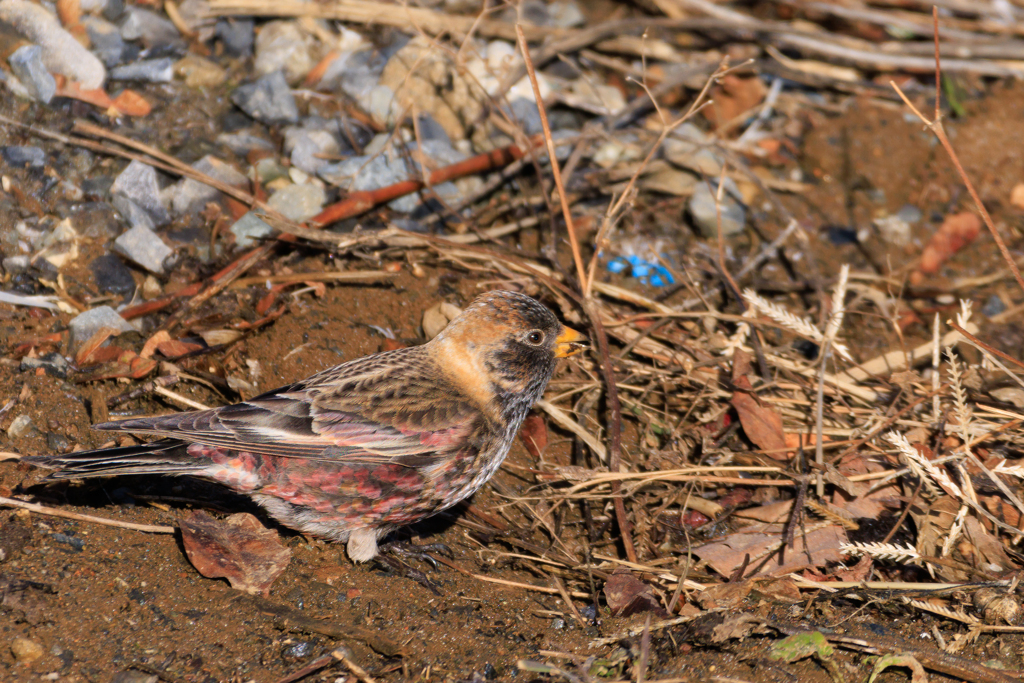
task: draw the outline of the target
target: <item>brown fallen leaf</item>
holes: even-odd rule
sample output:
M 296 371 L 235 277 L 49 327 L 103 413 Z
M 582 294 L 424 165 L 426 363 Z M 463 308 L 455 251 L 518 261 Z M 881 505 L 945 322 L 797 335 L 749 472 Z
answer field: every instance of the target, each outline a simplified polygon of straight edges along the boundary
M 290 560 L 291 551 L 281 544 L 277 533 L 262 526 L 252 514 L 243 513 L 231 515 L 223 520 L 218 520 L 201 511 L 196 511 L 190 516 L 179 521 L 184 547 L 189 560 L 200 574 L 208 578 L 226 578 L 233 588 L 249 593 L 268 597 L 270 587 L 287 566 Z
M 542 416 L 535 414 L 530 414 L 524 421 L 519 436 L 527 450 L 533 457 L 539 459 L 546 448 L 548 444 L 548 437 L 545 420 Z
M 142 350 L 139 355 L 143 358 L 152 358 L 160 344 L 171 340 L 170 334 L 165 330 L 159 330 L 145 342 Z
M 761 404 L 753 393 L 747 393 L 753 389 L 745 376 L 734 382 L 737 389 L 730 401 L 737 413 L 745 434 L 770 457 L 777 460 L 788 460 L 791 452 L 786 450 L 787 445 L 781 416 L 771 408 Z
M 716 128 L 729 123 L 734 119 L 757 106 L 764 98 L 767 92 L 765 85 L 760 78 L 755 75 L 744 75 L 731 73 L 724 76 L 712 90 L 713 106 L 703 110 L 708 120 Z
M 670 615 L 658 602 L 656 597 L 652 594 L 650 586 L 642 582 L 626 570 L 622 570 L 613 574 L 606 583 L 603 589 L 607 602 L 613 616 L 628 616 L 643 612 L 652 612 L 660 618 L 666 618 Z
M 165 357 L 169 359 L 175 359 L 193 352 L 207 348 L 202 344 L 171 339 L 171 340 L 159 342 L 156 346 L 157 350 Z
M 102 88 L 94 89 L 85 89 L 76 81 L 71 81 L 59 74 L 54 74 L 54 78 L 56 83 L 56 89 L 55 94 L 60 97 L 65 97 L 85 102 L 106 110 L 110 109 L 113 105 L 113 101 L 109 96 Z
M 76 364 L 80 366 L 102 362 L 113 359 L 111 358 L 100 358 L 97 354 L 106 342 L 112 337 L 121 334 L 118 329 L 110 327 L 101 327 L 87 340 L 82 344 L 75 356 Z
M 697 603 L 704 609 L 737 609 L 747 597 L 752 589 L 753 583 L 749 580 L 743 580 L 709 586 L 703 591 L 696 595 Z

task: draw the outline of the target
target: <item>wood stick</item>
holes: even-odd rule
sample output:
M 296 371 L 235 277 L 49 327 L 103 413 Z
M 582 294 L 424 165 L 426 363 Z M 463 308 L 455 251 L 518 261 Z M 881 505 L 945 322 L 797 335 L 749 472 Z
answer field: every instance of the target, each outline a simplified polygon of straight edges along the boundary
M 175 527 L 149 525 L 126 522 L 88 515 L 79 514 L 37 504 L 4 497 L 0 497 L 0 506 L 14 507 L 28 510 L 40 514 L 99 524 L 109 526 L 146 532 L 172 534 L 176 531 Z
M 207 13 L 211 16 L 270 16 L 311 17 L 365 24 L 391 26 L 434 35 L 451 33 L 459 36 L 478 35 L 515 41 L 515 25 L 504 21 L 445 13 L 416 7 L 364 0 L 347 0 L 343 3 L 308 3 L 295 0 L 213 0 Z M 551 36 L 563 36 L 569 34 L 571 30 L 547 27 L 528 26 L 523 29 L 529 41 L 538 41 Z

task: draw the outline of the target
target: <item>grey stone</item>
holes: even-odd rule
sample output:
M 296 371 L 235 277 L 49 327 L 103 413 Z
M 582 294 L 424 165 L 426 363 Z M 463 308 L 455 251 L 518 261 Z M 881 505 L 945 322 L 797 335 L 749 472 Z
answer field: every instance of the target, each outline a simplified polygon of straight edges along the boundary
M 873 223 L 878 230 L 880 235 L 884 241 L 895 246 L 903 247 L 908 245 L 911 241 L 912 237 L 912 230 L 909 223 L 901 218 L 897 215 L 884 216 L 874 219 Z
M 910 224 L 919 222 L 924 217 L 920 209 L 910 204 L 902 206 L 895 215 L 900 219 Z
M 218 143 L 224 145 L 235 154 L 241 157 L 245 157 L 250 152 L 254 150 L 273 152 L 276 148 L 272 143 L 264 139 L 246 132 L 239 132 L 237 133 L 221 133 L 216 139 Z
M 231 95 L 232 102 L 253 118 L 266 124 L 281 123 L 294 123 L 298 121 L 299 113 L 297 105 L 283 73 L 279 70 L 260 78 L 255 82 L 239 86 Z
M 270 21 L 263 25 L 255 40 L 255 52 L 254 71 L 260 76 L 283 70 L 288 82 L 297 83 L 311 70 L 315 63 L 310 49 L 314 46 L 310 35 L 299 28 L 296 21 Z
M 105 0 L 102 15 L 107 21 L 116 22 L 123 18 L 125 11 L 125 0 Z
M 255 175 L 259 182 L 265 184 L 277 179 L 289 177 L 288 169 L 283 165 L 274 157 L 266 157 L 256 162 L 252 168 Z
M 498 16 L 501 20 L 513 23 L 523 23 L 535 26 L 544 26 L 549 25 L 551 18 L 547 4 L 541 0 L 524 0 L 515 6 L 508 8 Z
M 351 54 L 345 61 L 338 61 L 343 67 L 338 84 L 339 89 L 354 100 L 362 103 L 371 91 L 378 83 L 388 58 L 375 49 L 367 49 Z
M 573 0 L 555 0 L 549 4 L 548 9 L 550 17 L 550 25 L 561 28 L 570 28 L 583 25 L 585 22 L 585 18 L 578 4 Z
M 284 149 L 289 154 L 292 165 L 309 174 L 315 175 L 318 171 L 329 163 L 328 159 L 322 157 L 328 155 L 337 157 L 342 150 L 336 137 L 326 130 L 310 130 L 304 127 L 290 127 L 284 131 Z
M 216 201 L 220 194 L 218 190 L 198 181 L 186 178 L 176 185 L 172 197 L 172 210 L 175 215 L 182 215 L 194 213 L 203 209 L 208 202 Z M 211 155 L 207 155 L 194 164 L 193 168 L 228 185 L 237 186 L 245 186 L 249 183 L 247 177 L 227 163 Z
M 121 214 L 133 225 L 138 225 L 130 219 L 133 211 L 124 200 L 134 204 L 146 214 L 154 226 L 160 226 L 170 222 L 170 216 L 160 199 L 160 190 L 156 171 L 152 166 L 133 160 L 118 176 L 111 187 L 112 202 Z
M 326 193 L 320 186 L 309 184 L 287 186 L 275 192 L 268 200 L 268 206 L 279 212 L 290 220 L 301 222 L 313 217 L 321 211 L 326 200 Z
M 110 71 L 109 76 L 110 80 L 127 81 L 134 81 L 154 83 L 167 83 L 172 81 L 174 76 L 173 71 L 174 60 L 170 58 L 160 58 L 158 59 L 142 60 L 114 68 Z
M 155 274 L 160 274 L 164 273 L 173 252 L 154 231 L 142 225 L 136 225 L 125 232 L 114 241 L 114 250 L 145 269 Z
M 125 43 L 117 26 L 101 18 L 85 14 L 82 18 L 82 23 L 85 27 L 90 40 L 92 52 L 109 68 L 121 63 L 123 53 L 125 49 Z
M 3 69 L 0 69 L 0 85 L 4 86 L 15 97 L 23 99 L 33 99 L 33 96 L 17 77 Z
M 60 23 L 56 16 L 40 5 L 26 0 L 0 0 L 0 19 L 14 26 L 16 31 L 41 48 L 43 65 L 52 73 L 58 73 L 78 82 L 87 90 L 101 87 L 106 77 L 106 70 L 101 61 L 78 42 Z
M 715 238 L 718 234 L 718 219 L 715 194 L 717 182 L 710 181 L 706 183 L 698 183 L 688 204 L 689 211 L 694 224 L 705 238 Z M 726 178 L 721 209 L 721 225 L 723 235 L 727 237 L 743 232 L 745 226 L 746 214 L 739 191 L 732 179 Z
M 238 17 L 227 17 L 218 19 L 215 30 L 216 36 L 220 39 L 228 56 L 237 57 L 247 57 L 252 56 L 255 36 L 254 30 L 255 22 L 252 18 Z
M 525 134 L 530 135 L 535 135 L 543 131 L 540 115 L 536 104 L 533 100 L 522 97 L 518 97 L 511 102 L 510 105 L 514 119 L 522 128 Z
M 116 255 L 107 253 L 98 257 L 90 263 L 90 269 L 93 273 L 98 289 L 104 293 L 120 294 L 130 297 L 136 289 L 136 284 L 130 269 Z
M 8 61 L 13 73 L 19 80 L 32 98 L 45 104 L 49 103 L 55 95 L 56 87 L 56 82 L 53 76 L 43 62 L 42 49 L 36 45 L 24 45 L 11 54 Z
M 30 260 L 28 255 L 17 255 L 2 258 L 3 273 L 10 275 L 16 275 L 27 271 L 30 264 Z
M 359 101 L 360 105 L 373 117 L 378 121 L 387 122 L 391 120 L 393 114 L 397 113 L 399 106 L 396 100 L 394 91 L 386 85 L 376 85 Z
M 89 339 L 101 328 L 108 327 L 118 330 L 119 333 L 136 331 L 134 327 L 117 313 L 114 309 L 108 306 L 100 306 L 81 313 L 70 321 L 69 326 L 72 346 L 76 348 Z
M 6 164 L 19 168 L 31 168 L 40 169 L 44 167 L 46 162 L 46 154 L 42 148 L 31 146 L 7 146 L 0 148 L 0 155 Z
M 986 302 L 981 311 L 983 315 L 990 318 L 999 314 L 1006 310 L 1006 305 L 998 295 L 992 294 Z
M 252 247 L 262 238 L 270 236 L 274 232 L 273 228 L 252 212 L 247 212 L 234 223 L 230 229 L 235 236 L 235 241 L 237 246 L 244 249 Z
M 129 41 L 141 41 L 146 48 L 152 48 L 157 47 L 164 48 L 183 49 L 186 45 L 179 32 L 172 22 L 150 10 L 132 6 L 127 8 L 128 17 L 121 26 L 121 34 L 123 39 Z
M 21 359 L 20 368 L 21 372 L 33 371 L 41 367 L 46 374 L 64 379 L 66 379 L 68 372 L 68 364 L 65 358 L 59 353 L 52 352 L 36 358 L 25 357 Z
M 319 177 L 347 191 L 375 190 L 404 180 L 410 175 L 404 159 L 399 155 L 379 154 L 373 157 L 359 156 L 350 158 L 336 164 L 331 164 L 320 170 Z M 397 211 L 410 212 L 419 203 L 416 197 L 402 197 L 391 202 L 390 206 Z
M 345 190 L 352 191 L 373 190 L 407 180 L 412 175 L 403 155 L 392 150 L 385 150 L 371 157 L 365 155 L 350 158 L 338 163 L 325 166 L 318 174 L 321 178 Z M 465 159 L 464 155 L 439 140 L 428 140 L 423 143 L 424 156 L 440 167 L 456 163 Z M 407 213 L 414 211 L 422 202 L 418 195 L 408 195 L 389 202 L 389 207 L 396 211 Z M 457 198 L 460 194 L 453 184 L 445 183 L 445 187 L 437 186 L 446 200 Z M 414 143 L 409 145 L 410 151 L 415 151 L 419 146 Z M 374 147 L 372 142 L 368 149 Z
M 449 136 L 442 126 L 437 122 L 435 118 L 428 113 L 420 113 L 417 119 L 418 131 L 419 139 L 425 141 L 436 141 L 441 143 L 448 147 L 452 147 L 452 142 Z
M 111 202 L 130 227 L 140 226 L 152 230 L 156 227 L 151 217 L 148 213 L 132 200 L 120 195 L 112 197 Z

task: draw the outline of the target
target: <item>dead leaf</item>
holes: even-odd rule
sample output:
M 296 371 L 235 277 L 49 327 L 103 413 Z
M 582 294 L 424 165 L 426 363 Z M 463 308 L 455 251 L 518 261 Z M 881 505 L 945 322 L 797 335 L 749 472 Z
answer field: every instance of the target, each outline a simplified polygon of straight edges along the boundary
M 716 584 L 708 587 L 696 596 L 698 604 L 704 609 L 722 608 L 729 609 L 738 608 L 743 601 L 749 594 L 752 588 L 752 582 L 747 580 L 737 582 Z
M 786 448 L 786 440 L 781 416 L 771 408 L 761 405 L 756 396 L 743 389 L 751 389 L 749 382 L 744 376 L 733 381 L 738 390 L 734 392 L 730 402 L 736 410 L 745 435 L 770 457 L 777 460 L 788 460 L 790 456 Z
M 312 290 L 314 294 L 317 298 L 322 298 L 326 293 L 326 285 L 324 282 L 316 281 L 306 281 L 302 284 L 304 284 Z
M 764 563 L 764 557 L 775 549 L 781 538 L 781 533 L 770 533 L 743 531 L 734 532 L 723 538 L 694 549 L 694 554 L 706 561 L 711 568 L 723 576 L 731 576 L 744 562 L 746 558 L 759 558 L 755 564 L 762 567 L 754 576 L 769 576 L 780 575 L 802 569 L 807 566 L 823 566 L 831 562 L 839 562 L 843 556 L 840 549 L 848 540 L 845 530 L 839 525 L 830 525 L 797 536 L 792 546 L 787 547 L 784 559 L 785 565 L 780 565 L 778 552 L 774 554 Z M 753 571 L 754 566 L 748 566 L 747 572 Z
M 98 363 L 103 361 L 96 358 L 96 354 L 103 345 L 109 339 L 120 334 L 119 329 L 108 327 L 101 327 L 81 346 L 75 356 L 76 364 L 80 366 L 90 364 Z
M 196 511 L 191 516 L 180 520 L 183 543 L 189 560 L 200 574 L 208 578 L 226 578 L 233 588 L 253 594 L 268 596 L 270 587 L 287 566 L 290 560 L 291 551 L 281 544 L 277 533 L 262 526 L 252 514 L 244 513 L 233 514 L 223 520 L 218 520 L 201 511 Z
M 714 105 L 703 110 L 708 120 L 717 128 L 726 124 L 754 108 L 763 100 L 767 92 L 764 84 L 758 76 L 752 74 L 748 75 L 730 73 L 721 78 L 718 83 L 712 90 L 711 97 Z
M 648 611 L 653 612 L 660 618 L 666 618 L 670 615 L 663 609 L 651 591 L 650 587 L 626 571 L 621 573 L 614 573 L 608 580 L 603 589 L 607 603 L 612 612 L 612 616 L 627 616 Z
M 169 333 L 165 330 L 159 330 L 145 342 L 142 350 L 139 355 L 143 358 L 151 358 L 157 350 L 157 348 L 160 344 L 171 340 Z
M 714 643 L 722 643 L 734 639 L 742 639 L 756 631 L 761 631 L 764 626 L 764 620 L 759 616 L 752 614 L 732 614 L 724 617 L 723 621 L 712 629 L 710 641 Z
M 55 93 L 57 96 L 71 98 L 91 104 L 105 110 L 109 110 L 113 105 L 113 101 L 109 96 L 102 88 L 94 89 L 85 89 L 76 81 L 70 81 L 58 73 L 53 75 L 57 85 Z
M 181 357 L 193 352 L 205 349 L 204 345 L 193 342 L 187 342 L 178 339 L 159 342 L 155 348 L 166 358 L 173 359 Z
M 519 436 L 527 450 L 534 458 L 539 459 L 546 448 L 548 443 L 548 438 L 546 424 L 542 416 L 535 414 L 531 414 L 526 417 L 523 423 Z

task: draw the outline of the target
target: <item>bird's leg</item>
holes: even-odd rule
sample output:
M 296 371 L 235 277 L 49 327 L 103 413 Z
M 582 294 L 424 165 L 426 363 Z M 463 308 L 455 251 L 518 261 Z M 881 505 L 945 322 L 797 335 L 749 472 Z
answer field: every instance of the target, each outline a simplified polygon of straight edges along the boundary
M 414 559 L 429 563 L 434 570 L 438 570 L 438 561 L 429 553 L 434 552 L 450 559 L 454 557 L 452 550 L 446 545 L 442 543 L 436 543 L 419 545 L 406 541 L 396 541 L 388 542 L 380 547 L 381 552 L 386 552 L 399 556 L 404 559 Z
M 445 544 L 416 545 L 405 541 L 393 541 L 380 546 L 380 552 L 375 559 L 400 575 L 411 579 L 422 585 L 437 595 L 441 595 L 436 584 L 428 578 L 424 572 L 411 566 L 407 560 L 414 559 L 429 563 L 435 571 L 438 567 L 436 559 L 427 553 L 431 551 L 450 557 L 454 554 Z

